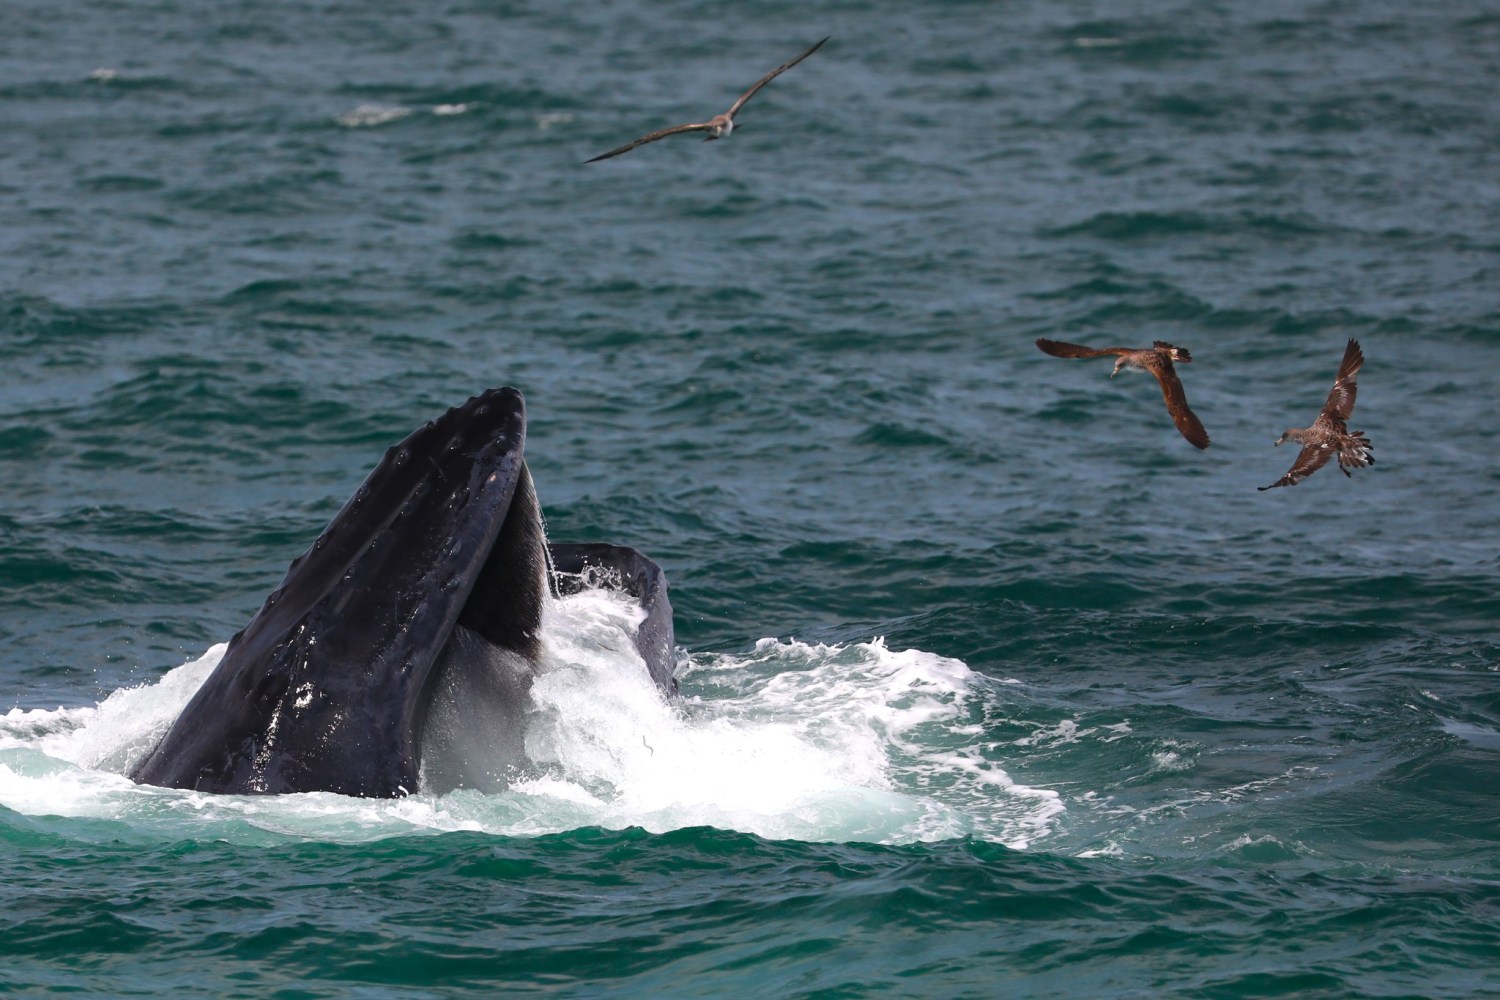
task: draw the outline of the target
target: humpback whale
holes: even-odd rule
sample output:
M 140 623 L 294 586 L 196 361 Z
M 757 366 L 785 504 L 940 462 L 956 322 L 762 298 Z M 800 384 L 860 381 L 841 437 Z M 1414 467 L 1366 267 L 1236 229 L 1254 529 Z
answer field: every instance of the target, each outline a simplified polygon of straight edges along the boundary
M 658 565 L 635 549 L 612 544 L 547 544 L 524 450 L 526 419 L 523 395 L 512 387 L 485 391 L 410 434 L 388 452 L 244 628 L 231 639 L 222 659 L 157 743 L 128 773 L 138 783 L 219 793 L 331 792 L 364 797 L 395 797 L 418 791 L 505 787 L 496 761 L 515 761 L 520 753 L 526 698 L 541 647 L 541 615 L 547 592 L 563 596 L 601 582 L 629 594 L 643 614 L 633 642 L 657 686 L 674 694 L 672 613 L 665 576 Z

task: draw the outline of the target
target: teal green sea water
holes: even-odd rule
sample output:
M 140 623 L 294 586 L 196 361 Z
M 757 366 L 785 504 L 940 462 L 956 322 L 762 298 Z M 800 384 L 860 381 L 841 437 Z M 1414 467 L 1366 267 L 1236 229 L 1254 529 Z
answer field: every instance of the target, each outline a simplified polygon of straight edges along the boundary
M 1493 415 L 1500 378 L 1500 8 L 1491 3 L 1008 3 L 646 5 L 249 3 L 10 2 L 0 48 L 0 993 L 264 997 L 715 996 L 1471 997 L 1500 994 L 1500 457 Z M 501 384 L 526 393 L 529 463 L 553 540 L 624 542 L 652 555 L 672 580 L 682 699 L 666 702 L 628 657 L 628 610 L 599 592 L 554 604 L 525 737 L 533 766 L 502 794 L 236 797 L 139 787 L 122 777 L 389 445 L 477 391 Z M 1373 441 L 1377 465 L 1265 492 L 1294 458 L 1276 436 L 1315 417 L 1351 336 L 1367 355 L 1351 425 Z M 1192 349 L 1178 373 L 1213 445 L 1200 453 L 1177 434 L 1150 377 L 1041 354 L 1036 337 L 1107 346 L 1169 341 Z M 720 112 L 759 75 L 827 34 L 828 45 L 758 93 L 724 142 L 675 137 L 598 164 L 582 161 L 652 129 Z

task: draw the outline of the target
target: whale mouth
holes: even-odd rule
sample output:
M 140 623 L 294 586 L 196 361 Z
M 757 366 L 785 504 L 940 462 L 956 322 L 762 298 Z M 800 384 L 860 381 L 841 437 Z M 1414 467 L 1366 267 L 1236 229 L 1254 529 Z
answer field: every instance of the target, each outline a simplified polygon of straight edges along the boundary
M 223 658 L 162 738 L 130 775 L 136 782 L 211 792 L 266 793 L 319 791 L 390 798 L 418 790 L 424 741 L 444 784 L 469 780 L 458 760 L 473 734 L 512 726 L 527 689 L 525 665 L 536 662 L 551 559 L 524 454 L 526 413 L 520 392 L 504 387 L 483 392 L 424 426 L 390 449 L 247 625 L 231 640 Z M 670 684 L 671 614 L 659 568 L 634 550 L 616 549 L 639 557 L 643 565 L 595 552 L 595 564 L 641 578 L 657 608 L 643 653 L 663 688 Z M 568 565 L 585 557 L 567 546 L 559 556 Z

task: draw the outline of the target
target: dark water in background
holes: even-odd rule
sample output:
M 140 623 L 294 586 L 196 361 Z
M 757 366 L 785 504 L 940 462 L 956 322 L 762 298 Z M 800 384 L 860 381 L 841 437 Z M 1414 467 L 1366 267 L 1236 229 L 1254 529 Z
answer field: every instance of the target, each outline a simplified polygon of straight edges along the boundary
M 11 3 L 0 36 L 0 692 L 0 986 L 9 991 L 399 996 L 513 992 L 733 995 L 1473 996 L 1500 992 L 1500 667 L 1495 406 L 1500 358 L 1500 6 L 1394 4 L 612 4 L 569 15 L 539 4 Z M 553 538 L 634 543 L 672 577 L 685 703 L 663 707 L 617 663 L 554 663 L 539 724 L 549 767 L 516 793 L 372 803 L 318 796 L 223 800 L 131 786 L 110 767 L 187 696 L 176 668 L 234 633 L 392 441 L 487 385 L 520 386 L 531 409 L 528 455 Z M 1316 415 L 1349 336 L 1367 353 L 1353 425 L 1368 432 L 1380 464 L 1262 494 L 1293 457 L 1270 441 Z M 1107 345 L 1165 339 L 1192 348 L 1182 379 L 1214 446 L 1200 454 L 1178 437 L 1146 377 L 1040 355 L 1039 336 Z M 650 129 L 719 112 L 753 78 L 827 33 L 834 40 L 755 98 L 729 142 L 666 141 L 587 168 L 580 161 Z M 564 652 L 609 614 L 585 606 L 554 624 Z

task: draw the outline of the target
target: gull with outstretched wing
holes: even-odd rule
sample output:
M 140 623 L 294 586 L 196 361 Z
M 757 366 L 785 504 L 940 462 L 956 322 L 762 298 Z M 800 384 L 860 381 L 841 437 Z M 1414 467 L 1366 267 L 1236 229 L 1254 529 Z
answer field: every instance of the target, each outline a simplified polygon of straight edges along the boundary
M 1279 487 L 1295 485 L 1324 466 L 1331 457 L 1337 456 L 1339 467 L 1346 477 L 1351 477 L 1350 468 L 1360 468 L 1374 464 L 1371 446 L 1362 431 L 1349 432 L 1346 425 L 1355 403 L 1357 392 L 1356 377 L 1365 360 L 1359 343 L 1351 338 L 1348 342 L 1333 386 L 1319 415 L 1310 427 L 1288 429 L 1273 443 L 1278 446 L 1288 441 L 1298 442 L 1303 446 L 1288 472 L 1276 482 L 1257 489 L 1263 491 Z
M 690 132 L 706 132 L 705 142 L 728 137 L 734 128 L 734 118 L 750 98 L 774 78 L 799 63 L 818 49 L 828 40 L 828 35 L 792 60 L 781 65 L 766 74 L 740 96 L 727 111 L 704 122 L 688 123 L 661 129 L 585 161 L 590 163 L 616 156 L 641 146 L 673 135 Z
M 1188 350 L 1162 341 L 1154 341 L 1151 349 L 1139 349 L 1120 347 L 1096 348 L 1039 338 L 1035 343 L 1043 352 L 1056 357 L 1070 358 L 1117 357 L 1111 377 L 1124 368 L 1131 367 L 1147 371 L 1156 378 L 1162 390 L 1167 409 L 1182 436 L 1197 448 L 1205 449 L 1210 445 L 1209 437 L 1201 422 L 1189 407 L 1181 381 L 1175 371 L 1174 362 L 1189 363 L 1193 360 Z

